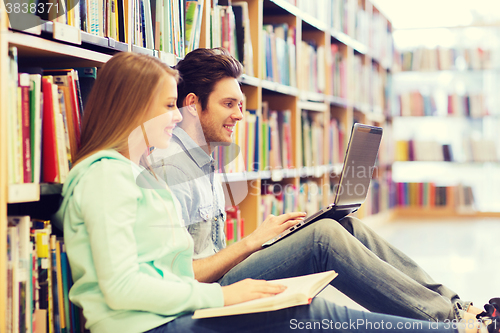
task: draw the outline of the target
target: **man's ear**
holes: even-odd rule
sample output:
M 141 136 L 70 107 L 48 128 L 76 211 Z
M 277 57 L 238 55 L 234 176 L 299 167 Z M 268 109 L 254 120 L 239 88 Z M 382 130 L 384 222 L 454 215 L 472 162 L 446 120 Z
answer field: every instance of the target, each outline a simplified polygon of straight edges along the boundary
M 196 109 L 196 105 L 198 102 L 198 97 L 193 93 L 189 93 L 185 98 L 183 104 L 183 109 L 187 111 L 190 114 L 195 117 L 198 117 L 198 113 Z

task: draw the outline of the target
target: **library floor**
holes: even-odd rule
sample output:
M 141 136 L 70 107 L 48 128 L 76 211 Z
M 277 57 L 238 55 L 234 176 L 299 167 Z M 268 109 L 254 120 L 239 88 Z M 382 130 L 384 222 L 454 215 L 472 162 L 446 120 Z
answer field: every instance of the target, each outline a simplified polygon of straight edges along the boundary
M 372 226 L 378 233 L 412 258 L 426 270 L 436 281 L 447 286 L 459 294 L 462 299 L 473 301 L 475 305 L 481 308 L 492 297 L 500 297 L 500 285 L 498 281 L 500 274 L 500 218 L 468 218 L 430 219 L 416 220 L 406 219 L 398 219 L 385 224 Z M 320 296 L 330 299 L 338 304 L 345 305 L 352 308 L 363 309 L 334 288 L 326 288 Z

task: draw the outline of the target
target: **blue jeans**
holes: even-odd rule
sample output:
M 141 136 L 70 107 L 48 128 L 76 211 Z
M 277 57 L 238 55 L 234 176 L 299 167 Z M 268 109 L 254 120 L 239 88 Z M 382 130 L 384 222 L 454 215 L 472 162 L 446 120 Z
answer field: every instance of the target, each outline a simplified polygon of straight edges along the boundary
M 440 284 L 434 282 L 428 274 L 412 260 L 379 236 L 358 219 L 351 217 L 346 217 L 339 222 L 329 219 L 320 220 L 291 235 L 271 246 L 253 254 L 225 274 L 218 282 L 222 285 L 228 285 L 246 278 L 262 279 L 269 280 L 297 276 L 329 270 L 335 270 L 338 274 L 331 284 L 353 300 L 370 311 L 423 320 L 452 320 L 456 318 L 456 303 L 462 304 L 457 294 Z
M 191 314 L 184 315 L 170 322 L 149 331 L 146 333 L 183 333 L 194 332 L 198 333 L 215 332 L 221 333 L 248 332 L 264 333 L 271 332 L 275 333 L 284 332 L 309 332 L 313 331 L 367 333 L 392 332 L 396 333 L 403 332 L 408 333 L 412 332 L 433 333 L 462 333 L 464 328 L 455 328 L 452 323 L 422 321 L 394 316 L 360 311 L 338 306 L 317 296 L 310 305 L 299 306 L 271 312 L 203 319 L 191 319 Z

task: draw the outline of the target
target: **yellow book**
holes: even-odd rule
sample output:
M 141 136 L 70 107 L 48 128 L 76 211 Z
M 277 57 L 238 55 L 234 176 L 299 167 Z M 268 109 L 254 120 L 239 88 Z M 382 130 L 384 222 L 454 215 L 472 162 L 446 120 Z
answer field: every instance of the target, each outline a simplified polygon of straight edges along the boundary
M 129 26 L 128 17 L 128 0 L 123 0 L 124 18 L 124 39 L 125 43 L 127 43 L 129 42 L 128 35 L 128 24 Z
M 48 258 L 49 256 L 49 237 L 50 237 L 49 233 L 47 229 L 38 229 L 36 230 L 35 231 L 35 236 L 37 255 L 38 258 Z
M 334 270 L 325 272 L 306 275 L 292 278 L 288 278 L 269 281 L 278 284 L 287 285 L 287 289 L 283 292 L 274 296 L 257 299 L 234 305 L 216 308 L 211 308 L 196 310 L 192 318 L 194 319 L 203 318 L 225 316 L 252 313 L 272 311 L 300 305 L 310 304 L 313 298 L 333 280 L 338 275 Z
M 400 140 L 396 142 L 396 153 L 395 160 L 398 161 L 408 161 L 409 151 L 409 145 L 408 141 Z

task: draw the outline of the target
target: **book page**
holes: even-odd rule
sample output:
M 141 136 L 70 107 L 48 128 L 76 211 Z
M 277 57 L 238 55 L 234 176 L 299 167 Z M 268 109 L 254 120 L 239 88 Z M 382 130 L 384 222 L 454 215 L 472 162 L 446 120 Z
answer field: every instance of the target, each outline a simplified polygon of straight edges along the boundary
M 272 280 L 268 282 L 282 284 L 287 286 L 287 290 L 273 297 L 282 297 L 284 298 L 296 294 L 301 294 L 308 298 L 312 298 L 324 288 L 328 282 L 338 275 L 335 271 L 329 271 L 325 272 L 312 274 L 296 277 L 284 279 Z
M 269 282 L 287 286 L 287 289 L 281 293 L 274 296 L 252 300 L 246 302 L 224 307 L 203 309 L 195 311 L 193 318 L 199 318 L 230 315 L 276 310 L 288 307 L 305 304 L 309 304 L 311 299 L 317 295 L 330 281 L 337 276 L 337 272 L 332 271 L 325 272 L 290 278 L 273 280 L 269 280 Z

